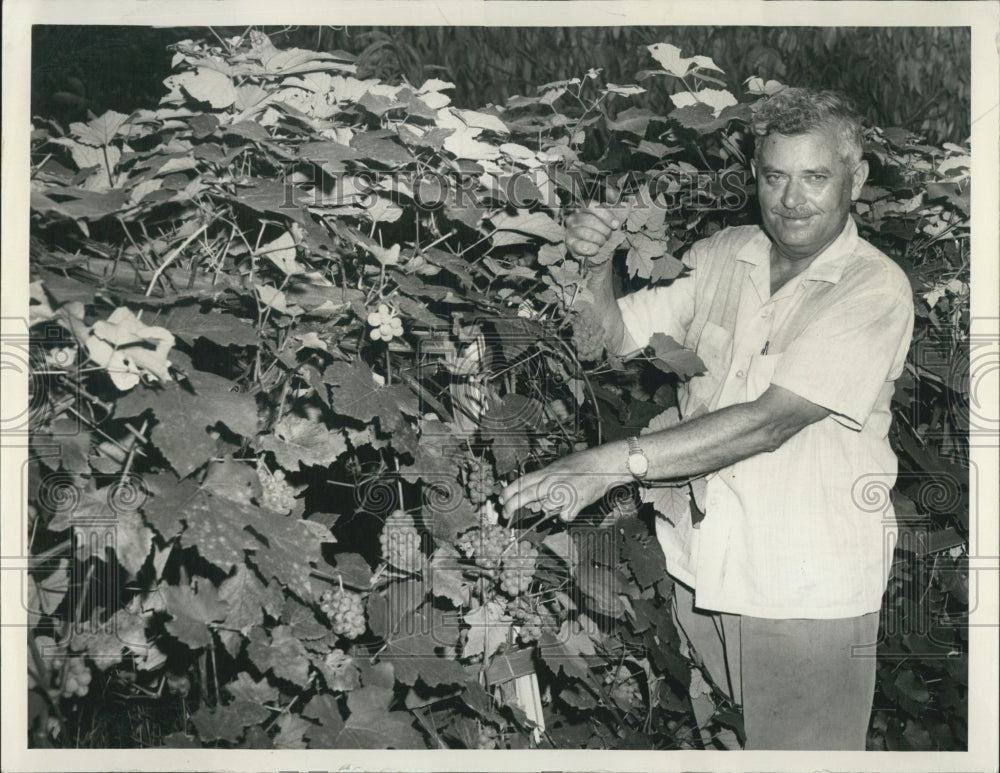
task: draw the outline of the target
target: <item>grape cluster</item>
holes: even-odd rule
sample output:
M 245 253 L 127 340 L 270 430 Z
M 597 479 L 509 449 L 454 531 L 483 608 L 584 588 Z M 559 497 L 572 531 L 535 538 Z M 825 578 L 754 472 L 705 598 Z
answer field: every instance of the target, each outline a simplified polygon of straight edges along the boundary
M 528 590 L 533 578 L 536 567 L 538 551 L 527 542 L 519 542 L 517 555 L 508 555 L 500 576 L 502 590 L 513 598 Z
M 365 621 L 363 608 L 360 595 L 340 588 L 324 591 L 320 599 L 320 606 L 327 618 L 331 620 L 334 633 L 349 639 L 354 639 L 365 632 Z
M 637 681 L 626 666 L 620 665 L 613 674 L 609 673 L 605 678 L 605 683 L 611 685 L 611 694 L 616 703 L 624 709 L 628 710 L 642 701 L 641 691 Z
M 262 489 L 261 500 L 261 506 L 279 513 L 288 514 L 295 505 L 295 492 L 291 485 L 287 482 L 284 470 L 279 469 L 271 473 L 264 464 L 258 463 L 256 472 Z
M 422 561 L 422 555 L 420 549 L 420 535 L 412 518 L 401 510 L 395 510 L 387 517 L 380 535 L 380 543 L 383 557 L 389 564 L 405 571 L 414 572 L 420 569 Z
M 479 506 L 486 502 L 489 497 L 493 492 L 495 482 L 491 466 L 484 459 L 472 459 L 467 464 L 467 486 L 470 500 L 474 505 Z
M 491 750 L 498 748 L 499 735 L 496 729 L 488 725 L 481 725 L 477 735 L 477 748 L 481 750 Z
M 500 567 L 503 555 L 513 539 L 511 532 L 498 524 L 487 524 L 464 534 L 458 544 L 459 548 L 468 556 L 474 557 L 476 565 L 488 569 L 496 569 Z
M 66 667 L 61 688 L 61 694 L 65 697 L 70 698 L 75 696 L 80 697 L 86 696 L 89 691 L 89 686 L 92 680 L 92 675 L 82 657 L 69 657 L 66 663 Z M 64 661 L 60 658 L 55 658 L 52 663 L 54 669 L 62 669 Z
M 536 641 L 540 638 L 543 630 L 543 619 L 538 609 L 532 607 L 521 598 L 507 608 L 519 626 L 518 638 L 526 644 Z
M 369 333 L 370 338 L 375 341 L 382 340 L 389 341 L 393 338 L 401 337 L 403 333 L 402 321 L 386 303 L 378 304 L 377 310 L 370 312 L 367 317 L 367 323 L 372 328 Z
M 572 341 L 578 357 L 581 361 L 589 362 L 598 361 L 604 354 L 604 334 L 603 327 L 596 313 L 591 307 L 588 306 L 575 315 L 572 324 L 573 332 Z
M 191 687 L 191 682 L 189 677 L 185 674 L 167 674 L 165 679 L 167 691 L 172 695 L 176 695 L 180 697 L 185 697 L 190 693 Z

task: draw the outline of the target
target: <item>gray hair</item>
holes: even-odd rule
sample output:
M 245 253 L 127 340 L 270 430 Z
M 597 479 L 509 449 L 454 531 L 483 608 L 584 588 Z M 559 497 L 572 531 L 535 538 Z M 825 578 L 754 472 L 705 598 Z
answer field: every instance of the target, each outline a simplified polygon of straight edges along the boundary
M 797 135 L 829 127 L 836 131 L 840 139 L 840 154 L 852 167 L 856 166 L 862 159 L 862 122 L 855 108 L 848 98 L 835 91 L 804 88 L 786 88 L 755 105 L 751 125 L 759 148 L 763 139 L 772 134 Z

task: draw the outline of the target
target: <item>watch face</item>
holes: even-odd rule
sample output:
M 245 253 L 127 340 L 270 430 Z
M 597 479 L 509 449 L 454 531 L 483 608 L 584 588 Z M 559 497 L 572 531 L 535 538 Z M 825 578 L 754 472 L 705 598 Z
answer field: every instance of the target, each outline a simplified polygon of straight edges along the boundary
M 634 454 L 630 454 L 627 461 L 630 472 L 635 476 L 640 477 L 646 474 L 648 470 L 648 460 L 644 454 L 640 453 L 636 453 Z

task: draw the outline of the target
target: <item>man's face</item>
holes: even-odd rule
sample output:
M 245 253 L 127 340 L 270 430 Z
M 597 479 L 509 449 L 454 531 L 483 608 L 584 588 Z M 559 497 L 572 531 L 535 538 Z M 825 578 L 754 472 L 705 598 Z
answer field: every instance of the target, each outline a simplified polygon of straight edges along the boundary
M 769 135 L 762 141 L 755 158 L 755 172 L 764 227 L 774 243 L 779 255 L 790 260 L 800 260 L 814 257 L 836 239 L 844 227 L 852 201 L 858 197 L 867 175 L 867 163 L 862 161 L 856 168 L 841 156 L 838 138 L 833 130 L 818 130 L 800 135 Z

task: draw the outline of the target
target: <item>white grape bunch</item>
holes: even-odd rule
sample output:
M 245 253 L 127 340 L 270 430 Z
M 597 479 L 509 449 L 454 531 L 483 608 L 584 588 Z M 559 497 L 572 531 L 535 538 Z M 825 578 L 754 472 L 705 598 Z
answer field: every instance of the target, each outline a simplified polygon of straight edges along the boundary
M 92 680 L 92 673 L 85 663 L 82 657 L 70 657 L 67 661 L 63 681 L 61 687 L 61 692 L 64 697 L 85 697 L 89 691 L 89 686 Z
M 593 362 L 601 359 L 604 353 L 604 330 L 595 310 L 589 304 L 583 304 L 578 312 L 573 315 L 572 325 L 573 333 L 572 340 L 579 359 L 585 362 Z
M 420 535 L 412 518 L 401 510 L 397 510 L 388 515 L 379 538 L 383 557 L 389 564 L 405 571 L 415 572 L 421 568 L 422 562 L 422 554 L 420 550 Z
M 271 473 L 264 464 L 258 463 L 256 472 L 260 483 L 262 492 L 260 505 L 266 508 L 284 514 L 290 513 L 295 504 L 295 492 L 291 485 L 287 482 L 284 470 L 279 469 Z
M 533 607 L 522 598 L 519 598 L 508 606 L 508 610 L 519 627 L 518 638 L 526 644 L 536 641 L 541 637 L 543 629 L 543 619 L 538 609 Z
M 492 467 L 484 459 L 471 459 L 466 466 L 466 480 L 470 501 L 476 506 L 482 505 L 492 495 L 495 483 Z
M 381 302 L 376 309 L 368 314 L 366 320 L 371 329 L 368 336 L 375 341 L 383 340 L 388 341 L 402 336 L 403 328 L 401 318 L 386 304 Z
M 503 555 L 513 540 L 513 533 L 499 524 L 487 524 L 478 529 L 474 529 L 464 535 L 458 544 L 466 556 L 473 557 L 478 566 L 488 569 L 496 569 L 500 567 Z
M 625 665 L 619 665 L 614 673 L 609 673 L 605 678 L 605 684 L 610 685 L 612 697 L 621 708 L 628 710 L 643 701 L 640 687 L 635 677 Z
M 532 581 L 537 565 L 538 551 L 529 543 L 523 541 L 518 544 L 517 552 L 511 556 L 510 551 L 505 559 L 503 569 L 500 575 L 501 589 L 511 597 L 516 597 L 528 590 Z
M 331 622 L 334 633 L 347 639 L 354 639 L 363 634 L 366 626 L 363 606 L 360 595 L 340 588 L 324 591 L 320 599 L 320 606 L 323 612 Z

